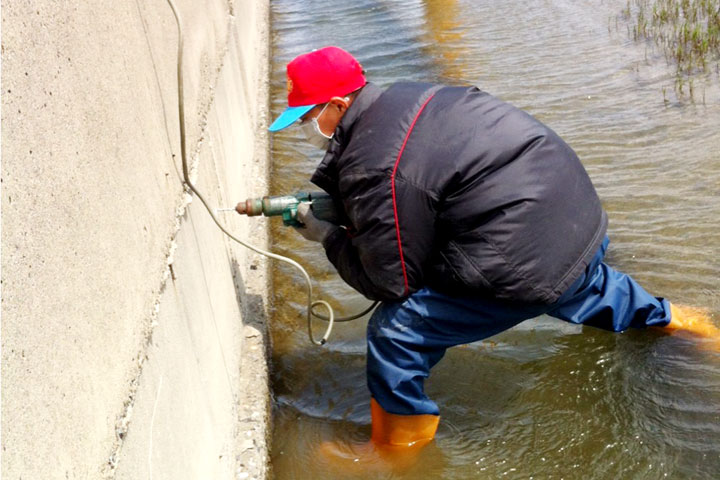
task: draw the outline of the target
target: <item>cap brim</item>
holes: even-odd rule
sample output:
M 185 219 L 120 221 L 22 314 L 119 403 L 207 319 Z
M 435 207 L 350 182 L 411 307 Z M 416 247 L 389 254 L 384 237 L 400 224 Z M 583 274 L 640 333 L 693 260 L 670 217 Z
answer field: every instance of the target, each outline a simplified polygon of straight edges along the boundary
M 281 130 L 291 125 L 301 117 L 315 107 L 315 105 L 306 105 L 308 106 L 289 107 L 273 122 L 269 128 L 269 131 L 273 132 Z

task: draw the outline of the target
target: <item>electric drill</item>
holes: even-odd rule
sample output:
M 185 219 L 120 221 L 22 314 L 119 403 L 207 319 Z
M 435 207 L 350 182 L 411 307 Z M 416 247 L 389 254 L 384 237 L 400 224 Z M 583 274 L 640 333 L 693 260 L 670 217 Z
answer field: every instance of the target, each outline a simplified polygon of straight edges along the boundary
M 319 219 L 336 224 L 340 223 L 332 198 L 326 192 L 300 192 L 292 195 L 272 196 L 265 196 L 261 198 L 251 198 L 237 204 L 235 210 L 240 214 L 251 216 L 263 215 L 268 217 L 282 215 L 284 226 L 292 226 L 297 227 L 302 225 L 297 218 L 297 206 L 302 202 L 310 203 L 313 214 Z

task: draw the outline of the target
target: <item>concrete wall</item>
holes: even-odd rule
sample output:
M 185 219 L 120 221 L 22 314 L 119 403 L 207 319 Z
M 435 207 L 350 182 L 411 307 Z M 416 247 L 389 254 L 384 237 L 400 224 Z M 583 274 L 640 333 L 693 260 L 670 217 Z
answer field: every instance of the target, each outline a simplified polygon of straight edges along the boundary
M 212 223 L 199 201 L 182 193 L 175 67 L 178 31 L 166 0 L 81 1 L 16 0 L 2 6 L 2 479 L 103 478 L 134 479 L 259 478 L 265 475 L 268 404 L 265 324 L 267 280 L 265 261 L 228 241 Z M 229 206 L 248 196 L 265 193 L 267 142 L 268 1 L 175 0 L 185 24 L 185 99 L 188 142 L 196 184 L 214 206 Z M 266 229 L 263 222 L 225 214 L 230 230 L 263 245 Z

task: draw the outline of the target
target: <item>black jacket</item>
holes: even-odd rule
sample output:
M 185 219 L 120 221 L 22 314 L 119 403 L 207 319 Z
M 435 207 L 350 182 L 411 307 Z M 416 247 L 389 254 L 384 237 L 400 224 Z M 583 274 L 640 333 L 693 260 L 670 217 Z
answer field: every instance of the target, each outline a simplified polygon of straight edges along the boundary
M 573 150 L 550 129 L 526 113 L 478 89 L 415 83 L 398 83 L 384 92 L 370 83 L 359 94 L 342 119 L 327 152 L 311 180 L 343 204 L 350 228 L 333 231 L 323 243 L 328 257 L 346 282 L 370 299 L 399 300 L 425 286 L 453 295 L 472 295 L 531 303 L 552 304 L 580 275 L 603 240 L 608 221 L 590 179 Z

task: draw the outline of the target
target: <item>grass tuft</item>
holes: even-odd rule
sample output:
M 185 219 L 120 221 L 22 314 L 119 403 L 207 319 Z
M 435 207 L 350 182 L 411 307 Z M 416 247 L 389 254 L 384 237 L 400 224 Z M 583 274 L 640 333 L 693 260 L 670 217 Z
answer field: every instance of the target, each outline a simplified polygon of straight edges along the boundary
M 676 69 L 675 91 L 681 96 L 685 95 L 685 85 L 689 85 L 688 92 L 694 102 L 693 76 L 720 71 L 720 0 L 627 0 L 626 6 L 620 14 L 631 22 L 632 28 L 632 36 L 635 41 L 652 41 L 660 48 L 669 64 L 675 65 Z

